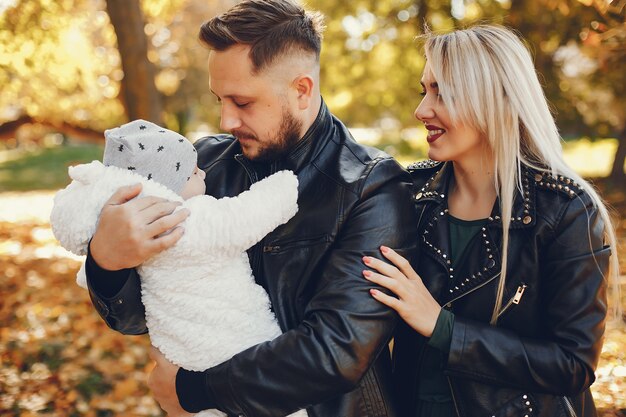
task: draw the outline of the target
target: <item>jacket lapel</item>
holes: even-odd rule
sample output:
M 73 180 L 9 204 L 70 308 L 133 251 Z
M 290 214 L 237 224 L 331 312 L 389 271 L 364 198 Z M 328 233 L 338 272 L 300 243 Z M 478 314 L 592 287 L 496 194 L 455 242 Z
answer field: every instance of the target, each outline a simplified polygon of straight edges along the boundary
M 415 199 L 419 211 L 421 206 L 420 230 L 423 230 L 421 237 L 422 251 L 435 260 L 440 267 L 445 270 L 447 278 L 446 282 L 429 282 L 428 287 L 443 304 L 450 303 L 484 286 L 498 277 L 501 270 L 501 254 L 502 226 L 499 198 L 495 203 L 486 225 L 480 231 L 468 248 L 469 252 L 464 265 L 453 266 L 454 262 L 450 257 L 449 222 L 445 219 L 448 215 L 447 202 L 448 184 L 453 171 L 452 163 L 446 162 L 416 194 Z M 521 175 L 522 193 L 516 193 L 512 212 L 511 229 L 530 227 L 535 224 L 535 175 L 526 166 L 522 166 Z

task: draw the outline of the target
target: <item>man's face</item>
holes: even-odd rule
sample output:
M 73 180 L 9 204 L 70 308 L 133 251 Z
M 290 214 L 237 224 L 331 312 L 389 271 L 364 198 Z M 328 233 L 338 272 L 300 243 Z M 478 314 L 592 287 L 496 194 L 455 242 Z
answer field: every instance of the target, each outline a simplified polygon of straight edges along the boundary
M 210 89 L 216 95 L 221 105 L 221 129 L 233 135 L 239 140 L 244 156 L 251 160 L 264 161 L 280 159 L 301 137 L 302 122 L 296 118 L 294 105 L 290 103 L 288 96 L 290 84 L 270 70 L 264 70 L 257 74 L 252 74 L 253 67 L 248 55 L 249 46 L 235 45 L 224 51 L 211 51 L 209 58 Z

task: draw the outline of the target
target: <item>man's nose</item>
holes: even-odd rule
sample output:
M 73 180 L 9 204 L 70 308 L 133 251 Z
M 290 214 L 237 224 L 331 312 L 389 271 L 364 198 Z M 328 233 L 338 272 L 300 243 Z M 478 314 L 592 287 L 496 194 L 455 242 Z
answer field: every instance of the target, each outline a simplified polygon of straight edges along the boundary
M 223 102 L 221 110 L 220 127 L 223 131 L 227 132 L 231 132 L 236 129 L 240 128 L 242 124 L 239 115 L 234 107 L 224 103 Z

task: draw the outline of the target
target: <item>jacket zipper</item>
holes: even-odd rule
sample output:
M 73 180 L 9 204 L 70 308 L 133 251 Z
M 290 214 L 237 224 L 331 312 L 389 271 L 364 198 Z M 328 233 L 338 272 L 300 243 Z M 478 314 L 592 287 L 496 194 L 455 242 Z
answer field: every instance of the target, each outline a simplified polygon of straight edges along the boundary
M 449 377 L 446 376 L 447 381 L 450 389 L 451 397 L 452 395 L 452 400 L 456 414 L 459 417 L 461 417 L 460 411 L 459 411 L 453 388 Z
M 576 413 L 570 399 L 566 396 L 561 397 L 563 398 L 568 412 L 570 416 L 571 417 L 577 417 L 577 413 Z
M 278 253 L 283 247 L 296 248 L 306 246 L 308 246 L 319 243 L 329 242 L 330 240 L 328 235 L 324 234 L 324 235 L 314 237 L 307 239 L 299 239 L 281 242 L 279 245 L 268 245 L 263 247 L 263 253 Z
M 498 318 L 508 310 L 513 304 L 518 305 L 523 295 L 525 290 L 527 287 L 527 285 L 523 284 L 518 287 L 516 292 L 514 295 L 500 311 L 498 314 Z

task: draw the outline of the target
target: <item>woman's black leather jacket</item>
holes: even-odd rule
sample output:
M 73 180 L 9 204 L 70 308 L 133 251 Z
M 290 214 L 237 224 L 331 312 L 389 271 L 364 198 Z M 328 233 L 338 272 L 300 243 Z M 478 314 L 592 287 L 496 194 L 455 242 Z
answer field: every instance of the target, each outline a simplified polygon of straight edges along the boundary
M 502 229 L 497 201 L 487 224 L 468 246 L 467 261 L 456 270 L 451 267 L 447 211 L 448 182 L 452 173 L 452 164 L 427 161 L 409 167 L 414 180 L 414 197 L 419 218 L 419 256 L 416 270 L 440 304 L 455 314 L 451 347 L 443 370 L 449 381 L 456 413 L 460 417 L 493 416 L 587 417 L 596 415 L 589 388 L 594 381 L 594 372 L 600 355 L 605 324 L 607 275 L 610 251 L 603 243 L 604 223 L 588 195 L 572 180 L 522 168 L 523 196 L 518 193 L 514 205 L 509 244 L 508 271 L 503 307 L 496 325 L 489 325 L 500 274 Z M 394 377 L 403 416 L 414 416 L 420 358 L 425 339 L 404 324 L 397 331 L 394 352 Z

